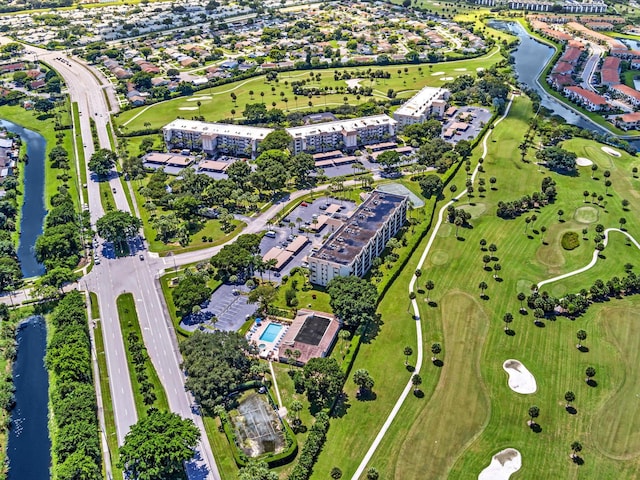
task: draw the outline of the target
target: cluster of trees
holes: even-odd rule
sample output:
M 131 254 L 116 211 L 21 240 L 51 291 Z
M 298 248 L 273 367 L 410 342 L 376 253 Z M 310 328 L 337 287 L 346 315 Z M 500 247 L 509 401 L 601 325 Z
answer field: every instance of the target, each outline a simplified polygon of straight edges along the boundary
M 15 360 L 17 352 L 17 343 L 15 338 L 16 330 L 15 325 L 8 322 L 10 316 L 8 306 L 2 303 L 0 306 L 0 353 L 4 359 L 10 362 Z M 15 388 L 12 375 L 5 375 L 4 379 L 0 382 L 0 408 L 5 411 L 2 418 L 3 422 L 0 426 L 4 431 L 11 426 L 10 412 L 15 405 Z
M 471 214 L 463 209 L 457 209 L 451 204 L 447 209 L 447 221 L 455 225 L 456 227 L 456 235 L 457 237 L 458 228 L 461 227 L 466 228 L 470 226 L 469 221 L 471 218 Z
M 436 119 L 430 119 L 423 123 L 417 123 L 407 126 L 402 130 L 402 134 L 407 137 L 412 146 L 417 147 L 431 140 L 440 136 L 442 129 L 442 123 Z
M 116 153 L 108 149 L 103 148 L 93 153 L 88 163 L 89 170 L 95 173 L 99 178 L 107 178 L 114 167 L 116 165 L 117 157 Z
M 245 337 L 235 332 L 216 331 L 209 333 L 196 332 L 179 345 L 183 356 L 183 367 L 187 374 L 186 386 L 193 394 L 197 402 L 204 408 L 210 411 L 241 384 L 252 378 L 251 368 L 257 361 L 248 355 L 254 353 Z
M 261 240 L 261 236 L 256 234 L 243 234 L 238 237 L 235 242 L 224 246 L 218 253 L 211 258 L 210 262 L 212 266 L 216 268 L 219 276 L 226 280 L 231 280 L 234 276 L 236 281 L 244 278 L 251 273 L 258 261 L 262 262 L 259 253 L 259 245 Z
M 323 447 L 326 440 L 326 436 L 330 425 L 329 420 L 329 416 L 323 412 L 319 412 L 315 417 L 315 421 L 312 427 L 298 459 L 297 463 L 288 477 L 288 480 L 308 480 L 311 476 L 314 464 Z
M 186 315 L 193 312 L 194 308 L 199 306 L 209 299 L 212 293 L 212 289 L 207 286 L 208 276 L 203 272 L 193 272 L 187 269 L 184 275 L 180 278 L 177 286 L 172 291 L 172 295 L 175 307 L 184 315 Z
M 553 146 L 551 147 L 543 148 L 536 153 L 536 159 L 546 164 L 548 169 L 561 173 L 575 173 L 576 169 L 576 154 L 557 146 Z
M 40 68 L 41 72 L 45 73 L 45 85 L 41 90 L 50 93 L 60 93 L 62 80 L 61 79 L 54 70 L 48 70 L 44 68 Z M 26 71 L 16 71 L 12 77 L 14 82 L 19 86 L 23 86 L 30 90 L 32 78 L 29 77 Z M 34 107 L 37 111 L 46 112 L 51 110 L 56 106 L 49 99 L 39 98 L 34 102 Z
M 50 387 L 53 416 L 52 422 L 55 426 L 52 436 L 55 479 L 63 480 L 74 480 L 80 478 L 90 480 L 102 480 L 101 453 L 97 415 L 97 406 L 93 382 L 90 343 L 84 297 L 79 291 L 73 291 L 65 296 L 51 314 L 51 322 L 52 330 L 46 355 L 46 364 L 50 374 Z
M 293 377 L 297 392 L 305 391 L 309 401 L 316 409 L 321 409 L 330 405 L 341 391 L 345 378 L 344 373 L 338 364 L 335 358 L 311 358 L 305 365 L 302 372 L 296 372 Z
M 136 237 L 142 225 L 141 220 L 127 212 L 119 210 L 114 210 L 107 213 L 96 221 L 96 228 L 99 235 L 106 240 L 114 243 L 117 249 L 123 250 L 127 240 Z
M 429 199 L 433 196 L 439 197 L 443 187 L 443 183 L 441 179 L 438 175 L 432 174 L 420 177 L 418 182 L 420 186 L 423 195 L 428 199 Z
M 507 202 L 499 201 L 497 207 L 496 215 L 501 218 L 506 219 L 512 219 L 531 210 L 554 202 L 557 195 L 556 184 L 554 180 L 550 177 L 546 177 L 542 180 L 540 192 L 534 192 L 530 195 L 524 195 L 521 199 Z
M 72 179 L 69 155 L 65 148 L 58 144 L 48 153 L 48 160 L 53 168 L 63 171 L 57 178 L 62 181 L 50 201 L 51 206 L 45 220 L 43 233 L 35 242 L 35 254 L 38 261 L 44 264 L 48 274 L 41 279 L 42 296 L 46 297 L 52 295 L 66 282 L 75 279 L 72 271 L 80 261 L 84 246 L 84 232 L 90 232 L 90 220 L 88 212 L 79 213 L 69 192 L 69 186 L 68 182 Z
M 157 397 L 154 390 L 154 386 L 149 380 L 146 365 L 147 367 L 148 355 L 144 343 L 135 332 L 130 332 L 127 338 L 128 349 L 131 354 L 134 368 L 136 376 L 145 405 L 152 405 L 155 401 Z
M 462 75 L 442 86 L 452 91 L 451 100 L 459 104 L 466 104 L 479 103 L 486 106 L 492 106 L 496 109 L 497 113 L 503 113 L 506 105 L 506 100 L 509 93 L 509 83 L 513 80 L 510 76 L 510 70 L 503 69 L 506 65 L 506 59 L 484 71 L 478 73 L 476 78 L 470 75 Z
M 327 291 L 330 296 L 330 305 L 334 314 L 340 319 L 345 327 L 354 330 L 360 325 L 367 325 L 376 321 L 376 310 L 378 295 L 377 289 L 372 283 L 367 280 L 352 275 L 345 277 L 334 277 L 327 286 Z
M 147 416 L 141 419 L 131 428 L 119 450 L 119 456 L 118 467 L 124 470 L 126 478 L 134 478 L 138 480 L 149 480 L 183 478 L 184 474 L 184 462 L 192 458 L 200 437 L 200 432 L 191 419 L 183 419 L 178 414 L 150 409 Z M 89 478 L 80 475 L 74 478 Z
M 453 165 L 459 161 L 468 157 L 471 152 L 471 146 L 469 142 L 465 140 L 460 140 L 455 146 L 439 137 L 436 137 L 422 142 L 416 153 L 416 156 L 419 163 L 428 167 L 435 167 L 438 173 L 444 173 Z
M 6 177 L 3 183 L 3 187 L 6 193 L 0 200 L 0 292 L 15 290 L 22 278 L 22 274 L 14 242 L 12 239 L 12 232 L 17 231 L 16 219 L 18 211 L 18 179 L 11 175 Z

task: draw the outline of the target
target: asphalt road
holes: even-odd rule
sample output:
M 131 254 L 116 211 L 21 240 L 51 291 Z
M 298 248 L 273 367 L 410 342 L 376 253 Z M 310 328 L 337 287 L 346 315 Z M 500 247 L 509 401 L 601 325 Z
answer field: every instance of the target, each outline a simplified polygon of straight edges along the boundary
M 201 417 L 195 413 L 193 398 L 184 388 L 184 376 L 180 366 L 181 361 L 174 332 L 164 304 L 156 288 L 156 271 L 152 262 L 141 260 L 137 256 L 117 259 L 102 259 L 82 281 L 89 290 L 97 294 L 102 324 L 107 364 L 118 441 L 121 445 L 131 426 L 138 421 L 116 306 L 116 297 L 130 291 L 134 296 L 145 345 L 166 392 L 171 410 L 186 418 L 191 418 L 201 431 L 202 440 L 197 448 L 195 457 L 188 465 L 187 471 L 190 479 L 199 480 L 209 479 L 218 480 L 220 476 L 209 444 Z M 77 102 L 80 115 L 80 127 L 86 163 L 97 148 L 111 148 L 107 127 L 111 112 L 106 100 L 104 90 L 110 98 L 114 99 L 111 85 L 101 74 L 77 59 L 65 56 L 63 52 L 51 52 L 35 47 L 25 45 L 25 50 L 36 59 L 47 63 L 63 77 L 72 102 Z M 100 199 L 99 185 L 96 178 L 88 172 L 87 189 L 92 226 L 104 213 Z M 109 179 L 117 208 L 124 211 L 130 210 L 118 176 L 114 174 Z M 99 144 L 94 147 L 89 118 L 95 121 Z M 13 40 L 0 36 L 0 43 L 7 43 Z M 111 101 L 112 105 L 117 106 L 117 102 Z

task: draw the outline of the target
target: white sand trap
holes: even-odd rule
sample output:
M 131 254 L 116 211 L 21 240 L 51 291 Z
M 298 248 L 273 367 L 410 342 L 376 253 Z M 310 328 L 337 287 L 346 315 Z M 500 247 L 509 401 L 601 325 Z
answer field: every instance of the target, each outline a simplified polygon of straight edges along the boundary
M 466 71 L 467 71 L 467 68 L 457 68 L 453 70 L 457 71 L 461 71 L 459 72 Z
M 205 100 L 210 100 L 213 98 L 209 96 L 200 96 L 198 97 L 190 98 L 185 101 L 189 102 L 193 102 Z
M 521 454 L 517 449 L 509 448 L 499 452 L 493 456 L 490 465 L 483 470 L 478 476 L 478 480 L 508 480 L 512 474 L 516 472 L 521 468 L 522 462 Z
M 361 78 L 357 78 L 355 79 L 351 79 L 345 80 L 345 82 L 347 85 L 347 86 L 352 88 L 355 87 L 359 87 L 362 80 Z
M 514 391 L 521 394 L 530 394 L 535 393 L 537 389 L 537 385 L 534 377 L 520 361 L 512 359 L 508 359 L 503 364 L 503 368 L 509 376 L 508 383 L 509 387 Z
M 580 157 L 576 158 L 576 164 L 579 166 L 590 166 L 594 163 L 591 160 L 584 157 Z
M 177 109 L 185 111 L 183 110 L 191 111 L 196 110 L 199 108 L 197 107 L 180 107 Z
M 476 70 L 478 72 L 484 71 L 486 69 L 483 67 L 477 67 Z
M 441 77 L 440 80 L 443 81 L 449 81 L 453 80 L 453 77 Z
M 430 75 L 432 76 L 437 76 L 445 74 L 445 72 L 443 71 L 437 71 L 439 72 L 435 72 Z
M 601 147 L 602 151 L 612 156 L 619 157 L 621 156 L 620 152 L 617 151 L 609 147 L 605 146 Z

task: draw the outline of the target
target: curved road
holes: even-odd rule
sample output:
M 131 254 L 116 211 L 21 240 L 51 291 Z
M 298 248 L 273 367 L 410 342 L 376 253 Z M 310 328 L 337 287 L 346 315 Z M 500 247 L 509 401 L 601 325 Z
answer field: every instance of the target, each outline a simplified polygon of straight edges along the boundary
M 352 480 L 357 480 L 363 475 L 364 471 L 399 411 L 403 403 L 413 388 L 411 376 L 397 401 L 361 462 L 358 468 L 352 477 Z M 424 263 L 436 237 L 443 220 L 447 208 L 465 195 L 467 191 L 463 191 L 448 202 L 440 209 L 437 222 L 427 243 L 416 268 L 422 268 Z M 412 374 L 419 374 L 422 365 L 423 355 L 422 334 L 421 319 L 417 299 L 411 301 L 416 323 L 417 347 L 417 355 L 416 368 Z M 490 129 L 485 135 L 483 141 L 483 159 L 487 154 L 487 141 L 494 129 Z M 502 117 L 495 122 L 494 126 L 501 122 L 509 113 L 513 100 L 511 98 Z M 418 278 L 413 275 L 408 287 L 409 293 L 413 292 Z M 471 179 L 474 182 L 478 172 L 479 163 L 474 170 Z
M 585 266 L 570 272 L 542 281 L 537 284 L 538 289 L 547 284 L 562 280 L 582 273 L 592 268 L 597 262 L 600 252 L 596 249 L 593 253 L 592 260 Z M 640 243 L 632 236 L 629 233 L 618 228 L 609 228 L 604 231 L 604 238 L 603 243 L 606 248 L 609 238 L 609 232 L 618 232 L 624 235 L 640 250 Z

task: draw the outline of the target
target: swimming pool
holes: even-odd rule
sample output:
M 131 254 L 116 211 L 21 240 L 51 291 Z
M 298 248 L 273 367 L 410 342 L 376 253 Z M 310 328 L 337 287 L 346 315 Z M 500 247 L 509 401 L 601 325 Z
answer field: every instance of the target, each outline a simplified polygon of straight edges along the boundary
M 263 332 L 260 337 L 260 341 L 273 342 L 283 328 L 283 326 L 275 323 L 270 323 Z

